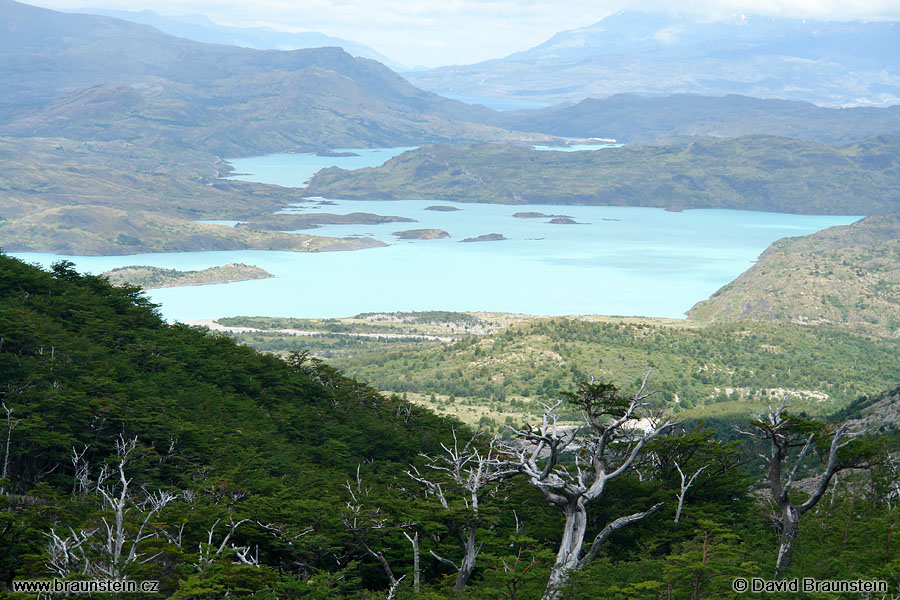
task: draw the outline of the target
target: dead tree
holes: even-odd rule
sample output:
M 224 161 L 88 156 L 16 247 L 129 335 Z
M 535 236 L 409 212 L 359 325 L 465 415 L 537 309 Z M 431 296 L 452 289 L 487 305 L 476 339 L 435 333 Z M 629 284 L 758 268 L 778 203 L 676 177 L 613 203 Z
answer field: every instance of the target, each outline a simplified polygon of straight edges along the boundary
M 10 456 L 12 433 L 15 428 L 19 423 L 19 420 L 12 417 L 13 409 L 9 408 L 4 401 L 2 407 L 6 414 L 6 435 L 4 456 L 2 466 L 0 470 L 0 480 L 4 480 L 8 478 L 9 474 L 8 468 Z M 0 485 L 0 495 L 5 493 L 4 485 Z
M 818 503 L 825 493 L 833 476 L 842 469 L 857 465 L 846 464 L 841 460 L 839 451 L 850 443 L 858 433 L 847 433 L 847 423 L 831 429 L 823 423 L 794 416 L 785 411 L 786 403 L 783 399 L 781 406 L 751 423 L 755 431 L 740 433 L 765 440 L 768 446 L 768 454 L 759 454 L 767 466 L 768 476 L 772 499 L 778 511 L 781 539 L 775 567 L 775 578 L 782 577 L 791 564 L 793 551 L 802 515 Z M 796 504 L 788 497 L 796 476 L 815 441 L 827 453 L 824 470 L 815 478 L 814 490 L 804 502 Z
M 648 372 L 637 392 L 631 398 L 620 395 L 612 384 L 592 380 L 580 384 L 578 392 L 566 395 L 570 402 L 582 410 L 584 422 L 582 427 L 566 430 L 559 425 L 557 411 L 565 400 L 561 400 L 552 406 L 546 406 L 541 425 L 536 429 L 529 426 L 514 431 L 522 443 L 518 446 L 518 465 L 545 500 L 562 511 L 565 519 L 562 538 L 543 598 L 549 600 L 560 598 L 572 572 L 578 570 L 595 558 L 608 538 L 615 532 L 656 512 L 662 506 L 658 503 L 644 511 L 620 517 L 607 524 L 592 540 L 588 549 L 583 551 L 588 528 L 588 510 L 602 498 L 610 481 L 629 472 L 642 452 L 646 443 L 671 428 L 673 424 L 644 420 L 645 428 L 641 430 L 642 414 L 649 404 L 645 400 L 653 393 L 647 391 Z M 571 463 L 566 463 L 563 456 L 571 457 Z
M 500 441 L 497 435 L 486 441 L 481 440 L 480 432 L 476 432 L 462 445 L 454 429 L 452 447 L 442 444 L 443 454 L 435 456 L 424 455 L 430 474 L 424 474 L 413 466 L 407 475 L 424 486 L 428 495 L 433 495 L 447 514 L 447 523 L 462 552 L 462 559 L 458 564 L 431 551 L 432 557 L 454 569 L 457 573 L 454 590 L 458 592 L 464 589 L 475 568 L 477 559 L 484 543 L 477 542 L 477 531 L 485 525 L 485 516 L 480 506 L 484 497 L 495 492 L 499 482 L 521 473 L 517 465 L 499 460 Z
M 380 536 L 390 530 L 392 526 L 388 524 L 388 519 L 383 516 L 380 507 L 368 507 L 365 503 L 370 493 L 370 489 L 362 483 L 358 466 L 355 483 L 346 482 L 345 486 L 349 493 L 350 499 L 346 504 L 346 509 L 342 517 L 345 528 L 353 537 L 359 547 L 378 562 L 388 579 L 389 585 L 389 598 L 393 596 L 403 576 L 397 578 L 382 549 L 376 548 L 376 544 L 380 545 L 380 540 L 372 540 L 374 536 Z
M 413 585 L 414 593 L 417 594 L 420 592 L 420 581 L 421 577 L 420 558 L 419 533 L 416 531 L 412 537 L 405 530 L 403 534 L 410 543 L 413 551 L 413 575 L 414 573 Z
M 701 466 L 690 478 L 686 478 L 686 477 L 677 461 L 674 464 L 681 478 L 680 491 L 677 496 L 678 500 L 678 503 L 673 523 L 678 524 L 682 513 L 685 496 L 687 491 L 693 484 L 695 480 L 708 465 Z
M 63 537 L 50 529 L 47 568 L 61 576 L 78 573 L 120 580 L 125 578 L 126 567 L 131 564 L 144 564 L 153 560 L 158 554 L 146 558 L 140 551 L 141 543 L 159 535 L 150 525 L 152 517 L 177 498 L 176 494 L 164 491 L 135 493 L 131 478 L 126 475 L 126 467 L 137 445 L 137 438 L 127 439 L 120 435 L 116 443 L 116 462 L 111 466 L 104 466 L 92 486 L 102 499 L 101 506 L 107 514 L 101 517 L 102 527 L 76 533 L 70 528 L 71 536 Z M 85 470 L 78 475 L 78 485 L 88 485 L 90 481 L 86 463 Z M 82 455 L 73 450 L 73 463 L 82 465 Z M 131 512 L 141 513 L 137 520 L 127 518 Z
M 242 519 L 235 521 L 233 517 L 229 515 L 229 521 L 226 532 L 218 546 L 214 542 L 215 530 L 221 519 L 216 520 L 207 531 L 207 543 L 199 545 L 198 560 L 194 565 L 198 572 L 203 572 L 230 548 L 236 558 L 235 563 L 259 567 L 258 550 L 256 555 L 250 555 L 250 546 L 238 546 L 233 543 L 229 545 L 232 537 L 240 526 L 248 522 L 252 522 L 251 519 Z

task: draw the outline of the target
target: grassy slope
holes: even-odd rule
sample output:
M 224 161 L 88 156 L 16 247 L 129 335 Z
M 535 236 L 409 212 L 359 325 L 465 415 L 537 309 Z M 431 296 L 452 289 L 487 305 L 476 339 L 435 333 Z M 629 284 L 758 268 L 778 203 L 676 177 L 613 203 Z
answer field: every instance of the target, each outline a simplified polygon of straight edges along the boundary
M 900 214 L 867 218 L 847 226 L 833 227 L 808 236 L 778 240 L 764 252 L 754 266 L 717 292 L 709 299 L 695 305 L 689 312 L 690 319 L 703 322 L 716 322 L 740 320 L 785 321 L 800 323 L 823 323 L 842 326 L 876 335 L 896 337 L 900 334 Z
M 480 145 L 464 147 L 432 146 L 404 153 L 380 167 L 349 172 L 334 167 L 318 172 L 305 192 L 310 195 L 350 198 L 419 198 L 512 204 L 539 203 L 653 206 L 675 209 L 719 208 L 815 214 L 873 214 L 891 212 L 899 208 L 896 190 L 900 185 L 900 136 L 882 136 L 842 148 L 770 136 L 750 136 L 729 140 L 696 142 L 687 147 L 626 147 L 589 152 L 541 152 L 501 145 Z
M 19 219 L 0 222 L 0 244 L 8 252 L 34 251 L 73 255 L 119 255 L 155 252 L 175 252 L 254 249 L 259 250 L 312 251 L 350 250 L 386 245 L 370 238 L 345 239 L 316 236 L 253 231 L 221 225 L 204 224 L 143 211 L 130 211 L 94 206 L 68 206 L 42 211 Z

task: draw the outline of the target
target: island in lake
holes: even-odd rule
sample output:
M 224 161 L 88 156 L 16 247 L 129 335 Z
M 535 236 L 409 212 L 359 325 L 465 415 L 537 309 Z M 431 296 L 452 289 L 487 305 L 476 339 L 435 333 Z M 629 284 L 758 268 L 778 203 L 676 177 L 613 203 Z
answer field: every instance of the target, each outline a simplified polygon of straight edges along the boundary
M 424 210 L 445 212 L 458 211 L 463 210 L 457 207 L 446 205 L 434 205 L 425 208 Z
M 495 233 L 490 233 L 471 238 L 467 238 L 460 241 L 463 242 L 479 242 L 494 241 L 498 241 L 509 240 L 503 234 Z
M 315 154 L 318 157 L 356 157 L 360 156 L 358 153 L 350 151 L 345 151 L 341 152 L 329 150 L 324 151 L 320 151 Z
M 511 215 L 515 218 L 525 219 L 548 218 L 560 218 L 571 219 L 570 215 L 552 214 L 548 214 L 537 212 L 518 212 Z
M 361 212 L 356 212 L 343 215 L 327 213 L 303 214 L 278 213 L 252 219 L 248 222 L 239 224 L 238 227 L 244 227 L 256 231 L 291 231 L 317 228 L 323 225 L 343 224 L 358 225 L 373 225 L 396 222 L 416 222 L 415 219 L 398 216 L 387 216 Z
M 418 240 L 445 239 L 451 237 L 447 231 L 440 229 L 413 229 L 403 231 L 393 232 L 392 234 L 400 239 L 411 240 L 417 239 Z
M 130 266 L 118 268 L 102 273 L 112 283 L 116 285 L 128 284 L 137 285 L 145 289 L 152 289 L 183 286 L 191 286 L 217 284 L 251 280 L 271 278 L 272 274 L 259 267 L 237 263 L 231 263 L 226 265 L 209 268 L 197 271 L 182 271 L 150 266 Z
M 590 223 L 578 222 L 571 218 L 567 217 L 556 217 L 547 222 L 550 224 L 559 224 L 563 225 L 580 224 L 588 224 Z

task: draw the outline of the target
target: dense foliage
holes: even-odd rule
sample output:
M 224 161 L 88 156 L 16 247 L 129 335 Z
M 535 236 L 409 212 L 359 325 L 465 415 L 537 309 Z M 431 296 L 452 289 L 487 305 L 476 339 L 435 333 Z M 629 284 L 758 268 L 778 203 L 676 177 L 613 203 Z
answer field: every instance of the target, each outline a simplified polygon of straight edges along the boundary
M 354 346 L 329 346 L 332 352 L 353 353 L 331 360 L 336 366 L 381 388 L 397 392 L 436 394 L 457 398 L 474 398 L 504 411 L 525 401 L 522 412 L 531 412 L 536 406 L 525 399 L 552 400 L 576 382 L 591 375 L 607 378 L 623 388 L 637 383 L 648 368 L 654 368 L 654 386 L 660 391 L 659 400 L 695 418 L 722 421 L 726 430 L 737 420 L 745 419 L 787 393 L 798 406 L 812 414 L 828 414 L 863 395 L 880 391 L 893 384 L 900 365 L 900 347 L 897 342 L 848 333 L 833 327 L 767 323 L 728 323 L 698 327 L 560 318 L 530 320 L 489 336 L 471 336 L 450 344 L 421 344 L 414 348 L 384 344 L 369 350 L 359 342 Z M 292 341 L 296 344 L 309 344 L 310 340 Z
M 132 579 L 158 579 L 165 597 L 191 599 L 231 597 L 332 599 L 385 597 L 389 583 L 385 562 L 398 580 L 395 598 L 452 598 L 455 573 L 431 551 L 453 562 L 461 559 L 455 535 L 473 516 L 464 496 L 450 498 L 445 509 L 407 472 L 411 467 L 440 476 L 419 453 L 441 456 L 459 425 L 377 392 L 300 351 L 283 361 L 196 329 L 166 325 L 136 287 L 112 288 L 104 278 L 79 275 L 66 263 L 58 263 L 51 274 L 0 255 L 0 449 L 8 476 L 0 484 L 0 583 L 55 574 L 78 578 L 85 561 L 113 568 L 99 541 L 122 507 L 125 555 L 133 546 L 144 561 L 122 561 L 115 571 Z M 770 576 L 778 537 L 751 491 L 760 484 L 740 445 L 713 439 L 711 430 L 693 426 L 656 439 L 647 448 L 653 457 L 615 480 L 590 516 L 589 530 L 660 501 L 664 505 L 655 515 L 615 533 L 595 560 L 573 576 L 565 598 L 732 598 L 731 579 L 738 575 Z M 899 556 L 894 536 L 900 517 L 888 498 L 894 474 L 883 470 L 853 475 L 804 518 L 792 573 L 825 578 L 883 578 L 895 585 Z M 525 483 L 516 478 L 498 484 L 479 504 L 478 539 L 484 543 L 470 581 L 458 598 L 537 598 L 541 596 L 561 533 L 562 516 L 546 506 Z M 679 525 L 672 524 L 680 482 L 675 464 L 689 474 L 706 466 L 689 491 Z M 83 538 L 85 555 L 64 563 L 58 548 Z M 420 544 L 421 590 L 414 593 L 411 538 Z M 566 327 L 566 321 L 548 321 L 543 328 Z M 566 385 L 575 373 L 559 375 Z

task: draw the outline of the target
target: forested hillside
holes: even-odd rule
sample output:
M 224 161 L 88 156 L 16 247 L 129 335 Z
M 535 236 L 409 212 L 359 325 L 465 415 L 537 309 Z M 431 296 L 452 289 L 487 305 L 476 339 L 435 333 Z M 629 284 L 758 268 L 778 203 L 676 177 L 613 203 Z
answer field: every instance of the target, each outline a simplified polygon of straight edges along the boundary
M 372 485 L 385 486 L 422 452 L 436 452 L 453 425 L 395 398 L 387 398 L 329 368 L 298 360 L 291 364 L 185 326 L 166 326 L 136 287 L 112 287 L 102 278 L 79 275 L 63 263 L 49 274 L 0 255 L 0 382 L 4 443 L 8 424 L 14 425 L 6 451 L 4 495 L 0 497 L 0 562 L 7 585 L 14 575 L 46 573 L 50 528 L 65 537 L 71 527 L 88 531 L 105 513 L 93 496 L 106 468 L 117 469 L 116 439 L 138 440 L 125 468 L 136 503 L 160 489 L 178 497 L 155 516 L 155 526 L 178 534 L 178 540 L 155 535 L 146 548 L 163 554 L 149 566 L 122 565 L 130 577 L 161 579 L 164 594 L 182 597 L 221 597 L 228 590 L 286 589 L 304 573 L 303 590 L 378 585 L 379 574 L 357 564 L 356 551 L 343 543 L 348 534 L 341 523 L 346 481 L 355 477 L 357 466 Z M 253 547 L 265 568 L 234 565 L 235 553 L 228 544 L 218 556 L 213 548 L 205 573 L 197 573 L 209 543 L 219 547 L 234 522 L 250 519 L 234 531 L 230 542 Z M 130 516 L 128 538 L 148 510 Z M 206 533 L 219 521 L 211 541 Z
M 510 431 L 510 440 L 471 439 L 471 431 L 352 380 L 301 352 L 285 362 L 196 329 L 165 325 L 135 287 L 112 287 L 103 278 L 80 275 L 64 262 L 48 273 L 0 255 L 0 433 L 3 471 L 0 483 L 0 587 L 34 577 L 158 579 L 163 597 L 186 599 L 244 598 L 507 598 L 658 598 L 662 597 L 735 598 L 730 579 L 737 576 L 771 576 L 779 537 L 750 491 L 762 485 L 754 449 L 714 440 L 710 431 L 694 426 L 667 425 L 654 432 L 621 431 L 640 444 L 642 460 L 633 464 L 617 443 L 608 447 L 606 459 L 625 466 L 610 476 L 607 490 L 590 501 L 586 545 L 575 554 L 583 561 L 553 586 L 554 556 L 566 523 L 562 511 L 542 497 L 536 466 L 561 459 L 554 476 L 568 477 L 571 453 L 526 458 L 528 446 L 514 441 L 531 430 Z M 897 548 L 889 543 L 898 515 L 885 495 L 888 472 L 883 469 L 851 475 L 866 493 L 845 494 L 846 483 L 804 518 L 791 572 L 819 578 L 882 579 L 896 585 Z M 568 398 L 567 414 L 580 405 L 598 420 L 632 404 L 635 418 L 668 401 L 663 396 L 646 403 L 631 399 L 636 387 L 584 383 Z M 885 437 L 841 450 L 840 467 L 876 457 Z M 791 415 L 785 426 L 814 427 L 828 440 L 834 429 Z M 797 473 L 807 477 L 822 467 L 822 447 Z M 590 551 L 587 547 L 606 522 L 612 527 Z M 686 489 L 678 470 L 694 476 Z

